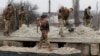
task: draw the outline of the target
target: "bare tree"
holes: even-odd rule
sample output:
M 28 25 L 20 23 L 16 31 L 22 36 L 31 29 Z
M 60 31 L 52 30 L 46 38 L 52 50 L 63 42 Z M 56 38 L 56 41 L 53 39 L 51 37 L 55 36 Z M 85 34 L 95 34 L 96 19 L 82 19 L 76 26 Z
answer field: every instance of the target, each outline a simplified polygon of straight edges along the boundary
M 29 26 L 29 24 L 33 23 L 34 21 L 36 21 L 36 19 L 39 14 L 36 13 L 36 10 L 38 9 L 37 5 L 33 5 L 30 3 L 29 2 L 20 2 L 20 3 L 14 3 L 13 0 L 9 1 L 9 3 L 11 3 L 16 10 L 16 14 L 14 15 L 14 19 L 12 20 L 12 23 L 13 25 L 12 26 L 13 26 L 13 28 L 15 28 L 15 29 L 18 28 L 18 26 L 19 24 L 18 24 L 18 21 L 19 21 L 18 11 L 20 9 L 21 6 L 24 6 L 25 7 L 25 11 L 26 11 L 26 23 Z M 15 22 L 17 22 L 15 23 Z M 17 23 L 17 24 L 16 23 Z

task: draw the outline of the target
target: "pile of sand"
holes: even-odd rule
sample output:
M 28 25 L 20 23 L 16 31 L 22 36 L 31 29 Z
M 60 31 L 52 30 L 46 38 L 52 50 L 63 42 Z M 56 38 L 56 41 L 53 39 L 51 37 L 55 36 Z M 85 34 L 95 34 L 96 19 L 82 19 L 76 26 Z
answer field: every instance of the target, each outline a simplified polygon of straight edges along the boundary
M 96 37 L 100 34 L 100 30 L 99 32 L 95 32 L 92 28 L 86 27 L 82 25 L 78 26 L 80 27 L 76 27 L 75 31 L 72 33 L 68 32 L 68 29 L 64 28 L 63 29 L 65 38 L 66 37 L 85 37 L 92 38 Z M 24 23 L 21 28 L 10 35 L 13 36 L 26 37 L 40 37 L 41 36 L 41 32 L 40 30 L 37 34 L 37 28 L 38 27 L 34 26 L 27 27 Z M 59 38 L 60 37 L 58 33 L 59 33 L 59 27 L 51 26 L 50 27 L 50 31 L 48 35 L 51 39 L 51 37 L 54 38 Z
M 37 28 L 38 27 L 34 26 L 27 27 L 27 25 L 23 24 L 21 28 L 18 30 L 12 33 L 11 36 L 26 37 L 40 37 L 41 36 L 41 32 L 39 28 L 39 30 L 37 33 Z M 50 31 L 48 35 L 51 37 L 57 37 L 58 36 L 59 38 L 58 31 L 59 33 L 59 28 L 52 26 L 50 27 Z M 55 33 L 55 34 L 54 35 L 54 33 Z
M 96 33 L 92 28 L 86 27 L 82 25 L 80 25 L 80 26 L 75 28 L 75 31 L 70 33 L 70 32 L 67 31 L 69 30 L 63 30 L 64 32 L 65 37 L 75 37 L 73 38 L 77 37 L 81 37 L 84 38 L 82 37 L 86 38 L 84 37 L 90 38 L 97 37 L 97 34 Z
M 21 28 L 13 33 L 12 32 L 11 36 L 15 36 L 24 37 L 40 37 L 40 33 L 39 35 L 36 31 L 36 27 L 33 27 L 33 30 L 28 27 L 26 26 L 28 25 L 23 24 Z
M 97 35 L 100 35 L 100 30 L 96 31 L 95 31 Z
M 59 54 L 69 54 L 76 53 L 80 53 L 81 51 L 74 48 L 66 47 L 61 47 L 63 48 L 59 48 L 53 51 L 54 53 Z
M 50 53 L 63 54 L 68 54 L 77 53 L 81 53 L 81 51 L 74 48 L 66 47 L 58 48 L 51 50 L 53 51 L 48 51 L 48 49 L 47 48 L 39 49 L 37 47 L 31 48 L 19 47 L 15 47 L 11 46 L 13 47 L 3 46 L 5 47 L 0 47 L 0 51 L 7 51 L 20 52 L 27 52 L 40 53 Z
M 76 27 L 75 32 L 73 33 L 75 33 L 80 37 L 89 37 L 87 38 L 91 37 L 89 38 L 93 37 L 92 38 L 97 36 L 96 33 L 92 28 L 86 27 L 82 25 L 78 26 L 80 27 Z

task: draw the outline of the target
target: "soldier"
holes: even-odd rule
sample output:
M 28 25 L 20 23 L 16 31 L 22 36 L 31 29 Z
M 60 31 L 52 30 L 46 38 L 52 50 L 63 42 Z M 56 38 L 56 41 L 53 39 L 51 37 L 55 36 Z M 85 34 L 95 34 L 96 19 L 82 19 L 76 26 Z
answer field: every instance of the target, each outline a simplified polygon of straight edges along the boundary
M 11 16 L 12 18 L 13 13 L 12 8 L 14 7 L 10 4 L 8 4 L 8 6 L 3 12 L 3 19 L 5 26 L 4 30 L 4 34 L 5 36 L 9 36 L 10 24 Z
M 85 9 L 84 14 L 84 18 L 83 18 L 85 26 L 91 27 L 89 26 L 91 26 L 92 18 L 91 20 L 92 16 L 90 10 L 91 10 L 91 6 L 89 6 L 89 7 Z
M 59 9 L 58 20 L 59 18 L 60 28 L 59 35 L 61 35 L 61 37 L 64 37 L 63 32 L 63 28 L 61 27 L 66 26 L 68 26 L 68 18 L 70 14 L 73 10 L 72 8 L 69 9 L 63 6 Z
M 38 47 L 40 49 L 42 45 L 43 41 L 44 42 L 48 45 L 50 52 L 51 50 L 50 42 L 48 40 L 48 36 L 49 28 L 49 24 L 47 19 L 47 15 L 42 15 L 41 18 L 38 23 L 38 26 L 40 26 L 40 29 L 42 33 Z
M 24 6 L 22 6 L 19 11 L 19 27 L 23 26 L 21 25 L 24 24 L 26 23 L 26 14 L 24 8 Z
M 67 20 L 68 22 L 68 18 L 70 14 L 73 10 L 73 8 L 71 8 L 69 9 L 63 6 L 59 9 L 58 19 L 61 19 L 64 20 L 64 26 L 67 26 L 68 24 Z M 60 20 L 60 21 L 61 21 L 62 20 Z

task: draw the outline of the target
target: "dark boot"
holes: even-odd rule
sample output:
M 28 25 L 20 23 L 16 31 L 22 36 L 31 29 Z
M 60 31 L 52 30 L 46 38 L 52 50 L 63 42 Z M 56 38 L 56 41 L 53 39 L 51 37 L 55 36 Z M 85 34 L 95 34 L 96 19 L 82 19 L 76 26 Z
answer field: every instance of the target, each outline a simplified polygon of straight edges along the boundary
M 67 30 L 70 32 L 74 32 L 74 29 L 73 28 L 71 29 Z
M 7 35 L 5 36 L 10 36 L 9 31 L 7 31 Z

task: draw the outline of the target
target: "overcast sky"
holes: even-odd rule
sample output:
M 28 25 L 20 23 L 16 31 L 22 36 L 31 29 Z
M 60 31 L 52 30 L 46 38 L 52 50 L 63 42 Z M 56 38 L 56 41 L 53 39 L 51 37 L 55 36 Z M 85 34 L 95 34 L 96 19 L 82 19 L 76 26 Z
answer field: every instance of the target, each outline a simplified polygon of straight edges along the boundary
M 22 1 L 22 2 L 27 1 L 29 1 L 32 5 L 37 4 L 38 8 L 38 11 L 41 12 L 47 12 L 48 10 L 48 0 L 15 0 L 13 1 L 18 3 Z M 68 8 L 72 7 L 72 0 L 51 0 L 51 11 L 54 12 L 58 11 L 59 7 L 63 5 L 64 6 L 68 7 Z M 92 7 L 92 11 L 96 11 L 97 9 L 96 10 L 97 6 L 96 8 L 97 1 L 98 1 L 99 4 L 98 4 L 100 8 L 100 0 L 85 0 L 80 0 L 80 10 L 84 10 L 86 7 L 91 6 Z M 8 0 L 1 0 L 0 3 L 0 8 L 4 9 L 7 4 Z

